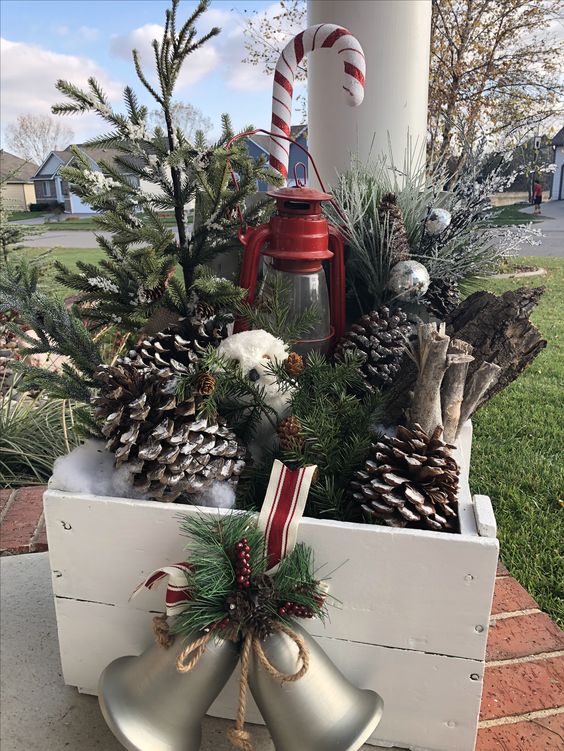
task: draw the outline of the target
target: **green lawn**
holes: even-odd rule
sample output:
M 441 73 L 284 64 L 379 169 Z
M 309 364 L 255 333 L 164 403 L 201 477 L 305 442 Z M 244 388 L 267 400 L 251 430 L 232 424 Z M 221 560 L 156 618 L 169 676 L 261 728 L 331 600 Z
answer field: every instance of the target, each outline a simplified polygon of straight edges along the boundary
M 95 248 L 63 248 L 59 247 L 55 248 L 49 253 L 48 248 L 42 247 L 40 248 L 24 248 L 20 253 L 20 255 L 30 261 L 41 256 L 41 255 L 46 254 L 41 266 L 42 271 L 41 276 L 40 285 L 42 289 L 53 292 L 56 296 L 62 299 L 73 294 L 73 291 L 58 283 L 55 279 L 56 270 L 54 267 L 54 261 L 59 260 L 72 269 L 76 270 L 76 261 L 81 260 L 90 263 L 95 263 L 101 260 L 105 255 L 102 250 Z
M 14 211 L 9 213 L 9 221 L 16 221 L 30 219 L 39 218 L 47 215 L 48 212 L 44 212 L 36 211 L 38 212 L 24 211 Z
M 529 203 L 518 203 L 509 205 L 494 210 L 497 212 L 496 216 L 488 222 L 493 226 L 502 226 L 520 224 L 525 224 L 531 222 L 538 222 L 543 220 L 531 215 L 525 214 L 520 210 L 527 207 L 529 207 Z
M 45 223 L 45 229 L 55 231 L 67 230 L 76 231 L 99 231 L 100 229 L 93 218 L 86 217 L 82 218 L 65 218 L 63 217 L 60 222 L 55 219 L 51 222 Z M 175 220 L 173 216 L 163 216 L 162 218 L 165 225 L 175 225 Z
M 520 279 L 489 280 L 482 286 L 496 293 L 522 286 L 545 285 L 546 291 L 532 319 L 548 341 L 548 346 L 521 376 L 475 415 L 471 478 L 472 492 L 490 495 L 497 517 L 502 559 L 509 570 L 535 598 L 541 607 L 564 626 L 564 390 L 564 259 L 543 257 L 519 259 L 524 264 L 541 265 L 550 271 L 547 277 Z

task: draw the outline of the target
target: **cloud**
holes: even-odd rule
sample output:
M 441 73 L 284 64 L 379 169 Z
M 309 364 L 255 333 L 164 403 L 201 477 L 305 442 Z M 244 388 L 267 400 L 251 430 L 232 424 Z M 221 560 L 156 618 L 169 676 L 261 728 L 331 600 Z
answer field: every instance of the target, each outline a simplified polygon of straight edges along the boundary
M 163 26 L 156 24 L 147 24 L 124 35 L 114 36 L 110 42 L 110 51 L 116 56 L 130 61 L 133 48 L 138 51 L 142 62 L 147 68 L 147 74 L 154 69 L 154 56 L 151 44 L 154 38 L 160 40 L 163 34 Z M 220 65 L 220 58 L 216 45 L 211 41 L 190 55 L 189 60 L 181 71 L 177 86 L 182 88 L 197 82 Z M 155 80 L 154 75 L 149 75 L 150 80 Z
M 245 43 L 248 38 L 245 34 L 245 17 L 234 11 L 211 7 L 202 17 L 198 25 L 199 34 L 207 33 L 214 25 L 221 28 L 221 34 L 209 41 L 201 48 L 192 54 L 183 69 L 178 82 L 179 90 L 196 83 L 220 67 L 227 87 L 237 91 L 247 91 L 268 90 L 272 84 L 271 78 L 263 73 L 262 66 L 255 66 L 241 62 L 246 56 Z M 110 42 L 110 51 L 117 57 L 130 60 L 132 49 L 137 49 L 148 71 L 153 69 L 154 59 L 151 44 L 153 39 L 161 39 L 163 32 L 162 24 L 146 24 L 124 35 L 114 36 Z M 283 17 L 276 35 L 281 48 L 285 41 L 297 32 Z M 256 16 L 258 20 L 266 16 L 275 23 L 274 18 L 281 10 L 280 3 L 274 3 Z
M 53 104 L 64 99 L 55 88 L 56 79 L 63 78 L 84 87 L 89 76 L 95 77 L 111 99 L 116 101 L 121 95 L 121 85 L 110 78 L 96 62 L 86 57 L 56 53 L 30 44 L 0 39 L 1 49 L 2 111 L 1 120 L 4 127 L 16 120 L 18 115 L 23 113 L 50 114 L 50 109 Z M 67 118 L 67 124 L 74 130 L 78 141 L 100 132 L 100 121 L 96 116 L 84 115 Z
M 100 33 L 98 28 L 86 26 L 83 25 L 78 28 L 78 34 L 83 40 L 88 42 L 95 41 L 99 38 Z

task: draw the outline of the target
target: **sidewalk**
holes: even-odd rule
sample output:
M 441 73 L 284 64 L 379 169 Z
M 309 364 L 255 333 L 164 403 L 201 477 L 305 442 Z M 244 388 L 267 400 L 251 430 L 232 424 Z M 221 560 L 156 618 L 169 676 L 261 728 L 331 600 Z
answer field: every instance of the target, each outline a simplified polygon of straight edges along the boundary
M 541 206 L 541 222 L 535 223 L 534 227 L 541 230 L 544 236 L 541 239 L 541 245 L 532 247 L 525 247 L 523 254 L 534 256 L 564 256 L 564 200 L 558 201 L 545 201 Z M 530 206 L 523 209 L 524 221 L 528 221 L 528 216 L 533 214 L 534 207 Z
M 0 506 L 4 509 L 0 534 L 2 552 L 2 695 L 3 713 L 1 751 L 119 751 L 121 747 L 106 728 L 98 709 L 96 700 L 62 684 L 48 558 L 46 553 L 18 555 L 14 553 L 45 549 L 41 499 L 43 488 L 30 488 L 12 492 L 0 491 Z M 476 751 L 562 751 L 564 747 L 564 633 L 538 608 L 537 604 L 500 563 L 492 609 L 479 731 Z M 202 751 L 226 751 L 230 748 L 224 736 L 228 721 L 205 718 Z M 256 751 L 274 751 L 265 728 L 256 726 L 253 730 Z

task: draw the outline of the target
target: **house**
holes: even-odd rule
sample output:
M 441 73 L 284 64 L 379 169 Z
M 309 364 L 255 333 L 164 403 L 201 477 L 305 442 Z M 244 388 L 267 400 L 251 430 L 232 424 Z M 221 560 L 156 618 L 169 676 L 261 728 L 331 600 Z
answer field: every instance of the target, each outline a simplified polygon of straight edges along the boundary
M 295 185 L 294 167 L 300 162 L 305 165 L 305 174 L 301 167 L 298 171 L 298 178 L 307 182 L 308 164 L 308 158 L 306 153 L 298 146 L 294 143 L 289 143 L 290 150 L 288 172 L 288 186 Z M 262 134 L 255 134 L 247 139 L 248 149 L 249 155 L 256 159 L 263 155 L 268 160 L 270 156 L 269 146 L 270 144 L 270 136 Z M 291 138 L 303 147 L 307 149 L 307 125 L 303 124 L 301 125 L 291 126 Z M 266 191 L 269 188 L 265 182 L 259 181 L 257 187 L 260 192 Z
M 552 140 L 552 144 L 554 151 L 553 162 L 556 166 L 553 176 L 550 196 L 554 200 L 564 200 L 564 126 Z
M 32 177 L 37 170 L 37 165 L 29 161 L 22 159 L 3 150 L 0 150 L 0 180 L 3 198 L 6 208 L 10 211 L 24 211 L 29 210 L 29 205 L 36 202 L 35 188 Z
M 72 190 L 72 186 L 60 176 L 61 168 L 70 165 L 74 158 L 70 144 L 64 151 L 52 151 L 34 175 L 35 191 L 38 203 L 53 204 L 64 204 L 64 211 L 68 213 L 94 213 L 93 209 L 79 198 Z M 76 144 L 77 148 L 88 157 L 93 170 L 103 172 L 99 162 L 105 162 L 113 166 L 115 158 L 120 154 L 119 150 L 108 148 L 99 148 Z M 139 179 L 136 175 L 123 173 L 135 187 L 139 187 Z M 122 173 L 124 168 L 118 167 Z

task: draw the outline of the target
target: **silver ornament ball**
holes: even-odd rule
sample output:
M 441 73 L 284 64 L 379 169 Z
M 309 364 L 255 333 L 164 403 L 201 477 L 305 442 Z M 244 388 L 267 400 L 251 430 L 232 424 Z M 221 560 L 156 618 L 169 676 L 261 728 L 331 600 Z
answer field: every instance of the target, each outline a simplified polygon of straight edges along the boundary
M 435 236 L 440 234 L 450 225 L 452 217 L 448 210 L 439 208 L 432 208 L 425 223 L 425 230 L 428 235 Z
M 390 272 L 388 283 L 388 287 L 395 296 L 401 300 L 412 301 L 421 297 L 427 292 L 430 282 L 430 276 L 425 266 L 417 261 L 411 260 L 406 260 L 398 263 L 393 266 Z

